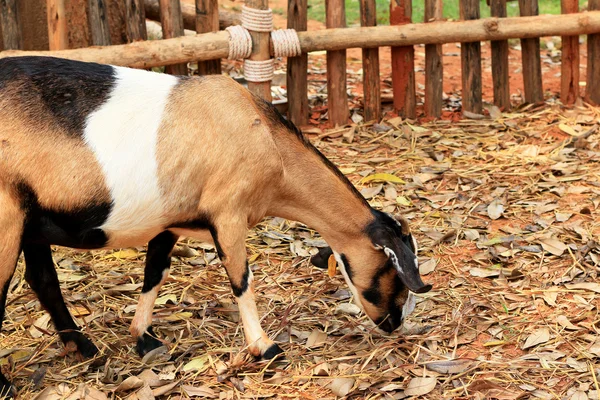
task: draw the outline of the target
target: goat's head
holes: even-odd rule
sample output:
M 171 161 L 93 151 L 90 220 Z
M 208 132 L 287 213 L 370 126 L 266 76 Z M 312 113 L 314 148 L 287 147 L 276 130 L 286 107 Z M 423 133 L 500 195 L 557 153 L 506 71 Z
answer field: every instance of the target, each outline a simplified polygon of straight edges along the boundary
M 365 237 L 360 246 L 346 245 L 343 253 L 338 253 L 328 247 L 320 250 L 310 261 L 319 268 L 327 268 L 329 256 L 334 256 L 354 296 L 356 302 L 379 328 L 389 333 L 393 331 L 401 325 L 404 319 L 414 309 L 414 300 L 411 293 L 427 293 L 433 286 L 424 284 L 419 273 L 417 257 L 417 244 L 409 229 L 408 222 L 400 216 L 396 218 L 373 209 L 374 219 L 364 230 Z

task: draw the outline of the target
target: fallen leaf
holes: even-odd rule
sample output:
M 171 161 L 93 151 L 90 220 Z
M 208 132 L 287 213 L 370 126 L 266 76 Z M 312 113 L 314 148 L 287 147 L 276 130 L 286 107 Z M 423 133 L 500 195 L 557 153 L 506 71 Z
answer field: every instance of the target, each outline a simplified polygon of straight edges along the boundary
M 185 372 L 194 371 L 202 372 L 209 368 L 210 364 L 209 365 L 208 355 L 204 355 L 204 356 L 196 358 L 193 359 L 183 366 L 182 370 Z
M 29 329 L 30 335 L 34 338 L 39 338 L 43 336 L 43 331 L 48 331 L 49 324 L 51 319 L 51 317 L 48 313 L 44 312 L 33 324 Z
M 529 335 L 524 344 L 522 349 L 526 349 L 548 341 L 550 338 L 550 333 L 548 328 L 540 328 L 535 331 Z
M 446 361 L 436 361 L 425 364 L 425 367 L 430 370 L 436 372 L 443 374 L 456 374 L 461 373 L 465 371 L 471 367 L 476 361 L 472 359 L 464 358 L 455 359 Z
M 370 175 L 366 177 L 361 179 L 360 183 L 375 182 L 385 182 L 394 183 L 405 184 L 406 182 L 400 178 L 392 174 L 388 173 L 375 173 L 377 174 Z
M 426 394 L 432 391 L 435 387 L 437 383 L 437 379 L 434 377 L 416 377 L 412 378 L 404 392 L 407 396 L 421 396 Z
M 136 376 L 130 376 L 120 383 L 118 387 L 113 390 L 116 392 L 121 392 L 128 391 L 142 387 L 144 385 L 144 381 Z
M 570 135 L 576 137 L 580 135 L 571 127 L 563 123 L 562 123 L 560 124 L 559 125 L 559 129 L 564 132 Z
M 588 400 L 589 398 L 587 394 L 585 392 L 578 390 L 570 397 L 570 400 Z
M 173 382 L 166 385 L 157 387 L 152 390 L 152 394 L 156 397 L 166 395 L 170 393 L 179 383 L 180 382 Z
M 580 283 L 568 284 L 564 285 L 570 290 L 580 289 L 585 290 L 592 291 L 598 293 L 600 293 L 600 284 L 593 282 L 582 282 Z
M 174 294 L 170 294 L 168 295 L 167 295 L 159 297 L 155 300 L 155 304 L 158 305 L 163 305 L 167 303 L 169 301 L 174 304 L 177 304 L 177 296 Z
M 307 339 L 306 345 L 309 349 L 310 348 L 316 347 L 325 343 L 327 339 L 327 334 L 316 329 L 311 332 L 311 333 Z
M 199 396 L 211 398 L 217 398 L 218 394 L 214 390 L 209 387 L 205 385 L 200 386 L 182 385 L 181 388 L 188 396 L 194 397 Z
M 544 250 L 554 255 L 559 256 L 563 254 L 567 247 L 564 243 L 554 238 L 543 238 L 539 240 Z
M 315 376 L 329 376 L 330 372 L 330 368 L 329 364 L 325 362 L 326 363 L 322 363 L 317 366 L 313 368 L 312 374 Z
M 328 276 L 331 278 L 335 276 L 336 275 L 337 267 L 337 262 L 334 255 L 333 254 L 329 257 L 328 262 Z
M 379 390 L 384 392 L 391 391 L 402 390 L 404 387 L 401 385 L 393 383 L 390 383 L 379 388 Z
M 419 265 L 419 271 L 420 275 L 426 275 L 434 271 L 437 265 L 437 260 L 432 258 Z
M 361 309 L 355 304 L 351 303 L 342 303 L 337 306 L 334 312 L 334 314 L 338 314 L 340 313 L 347 314 L 355 316 L 360 314 L 361 313 Z
M 558 323 L 563 327 L 566 329 L 572 330 L 576 330 L 580 329 L 578 328 L 569 321 L 567 317 L 563 315 L 559 315 L 556 319 L 557 323 Z
M 355 380 L 354 378 L 335 378 L 329 386 L 330 390 L 337 396 L 342 397 L 347 395 L 351 391 L 353 386 L 354 386 Z
M 491 219 L 496 220 L 500 218 L 505 210 L 503 205 L 501 204 L 499 199 L 495 199 L 488 205 L 487 210 L 488 215 Z
M 369 199 L 375 196 L 380 193 L 383 187 L 383 183 L 373 187 L 368 187 L 361 189 L 360 193 L 361 193 L 365 199 Z

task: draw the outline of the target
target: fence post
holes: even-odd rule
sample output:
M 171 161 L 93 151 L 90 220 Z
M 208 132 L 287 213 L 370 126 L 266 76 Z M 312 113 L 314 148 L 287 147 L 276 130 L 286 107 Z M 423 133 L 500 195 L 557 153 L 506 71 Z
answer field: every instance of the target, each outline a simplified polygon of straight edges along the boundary
M 196 0 L 196 32 L 198 33 L 215 32 L 219 30 L 219 11 L 218 0 Z M 221 74 L 221 59 L 216 60 L 204 61 L 198 61 L 198 74 L 202 75 L 217 74 Z
M 461 43 L 461 63 L 462 85 L 462 106 L 464 111 L 480 114 L 482 111 L 482 79 L 481 56 L 481 46 L 480 42 L 472 42 L 468 43 Z M 479 0 L 460 0 L 460 12 L 462 20 L 472 20 L 480 18 L 480 7 Z
M 346 57 L 346 50 L 327 51 L 327 80 L 328 102 L 328 112 L 329 124 L 333 127 L 338 126 L 342 126 L 348 123 L 349 112 L 347 94 Z M 326 0 L 326 28 L 346 28 L 345 5 L 344 0 Z
M 510 109 L 511 105 L 510 100 L 509 71 L 508 57 L 509 55 L 509 47 L 507 39 L 498 41 L 491 41 L 492 63 L 492 72 L 494 96 L 494 104 L 501 109 L 506 110 Z M 506 0 L 491 0 L 491 16 L 499 18 L 507 18 Z
M 427 44 L 425 48 L 425 114 L 430 117 L 440 118 L 442 112 L 443 90 L 443 50 L 441 44 Z M 442 0 L 425 0 L 424 23 L 436 21 L 441 21 L 443 17 L 443 4 Z
M 3 45 L 3 49 L 7 50 L 12 49 L 16 50 L 18 49 L 22 49 L 23 45 L 18 16 L 17 0 L 5 0 L 0 2 L 0 24 L 2 35 Z
M 397 47 L 391 47 L 392 76 L 394 108 L 400 116 L 410 118 L 416 118 L 416 113 L 415 75 L 414 70 L 414 46 L 407 46 Z M 390 25 L 400 25 L 412 23 L 412 0 L 390 0 Z
M 49 48 L 51 50 L 59 50 L 68 48 L 67 24 L 64 0 L 47 0 L 47 16 L 48 26 Z
M 140 40 L 147 40 L 147 33 L 145 17 L 145 9 L 143 0 L 126 0 L 126 29 L 128 42 L 132 42 Z
M 88 0 L 88 6 L 89 10 L 88 15 L 88 21 L 90 28 L 92 45 L 103 46 L 111 45 L 110 31 L 108 23 L 108 18 L 105 0 Z
M 363 67 L 363 81 L 364 103 L 364 117 L 366 121 L 370 121 L 374 120 L 379 121 L 381 113 L 381 100 L 380 87 L 379 64 L 379 48 L 370 48 L 368 49 L 362 49 Z M 376 26 L 376 5 L 375 0 L 360 0 L 360 12 L 361 26 Z
M 587 42 L 588 40 L 587 49 L 588 56 L 587 69 L 586 99 L 600 106 L 600 33 L 596 34 L 588 35 Z M 590 11 L 595 10 L 600 10 L 600 0 L 588 0 L 588 8 Z
M 573 104 L 579 96 L 579 36 L 561 36 L 562 46 L 561 69 L 561 100 L 563 104 Z M 561 0 L 561 14 L 576 13 L 579 11 L 578 0 Z
M 308 66 L 308 57 L 307 53 L 303 53 L 299 56 L 295 57 L 288 57 L 287 62 L 287 85 L 288 111 L 289 119 L 298 126 L 304 126 L 308 124 L 308 116 L 309 112 L 308 105 L 308 80 L 307 76 Z M 294 29 L 298 31 L 307 31 L 307 0 L 288 0 L 288 10 L 287 29 Z
M 543 101 L 543 94 L 540 51 L 540 38 L 532 38 L 530 39 L 521 39 L 522 55 L 522 66 L 524 86 L 524 91 L 525 101 L 529 103 L 534 103 Z M 520 16 L 532 16 L 539 15 L 538 4 L 538 0 L 519 0 Z
M 180 0 L 159 0 L 160 8 L 160 14 L 163 33 L 163 38 L 167 39 L 182 36 L 184 35 L 182 16 L 180 4 Z M 187 64 L 175 64 L 166 66 L 165 70 L 168 74 L 179 75 L 187 75 Z
M 270 59 L 270 32 L 258 32 L 249 30 L 252 40 L 252 52 L 249 59 L 255 61 L 264 61 Z M 270 102 L 272 101 L 271 88 L 271 80 L 263 82 L 248 82 L 248 89 L 265 100 Z M 269 10 L 268 0 L 245 0 L 245 6 L 261 10 Z

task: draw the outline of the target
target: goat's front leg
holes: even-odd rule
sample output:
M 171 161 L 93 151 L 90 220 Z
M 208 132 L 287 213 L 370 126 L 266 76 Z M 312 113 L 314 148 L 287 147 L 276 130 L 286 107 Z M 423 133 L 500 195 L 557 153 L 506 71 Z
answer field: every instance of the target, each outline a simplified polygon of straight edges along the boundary
M 243 221 L 236 223 L 231 221 L 216 226 L 211 232 L 220 258 L 226 269 L 232 288 L 233 293 L 237 301 L 249 352 L 256 357 L 264 359 L 271 359 L 284 351 L 268 337 L 260 325 L 260 320 L 254 296 L 253 274 L 248 265 L 246 255 L 245 239 L 248 229 Z
M 144 283 L 133 320 L 130 329 L 131 334 L 137 341 L 136 347 L 138 354 L 142 357 L 150 351 L 163 345 L 155 336 L 151 326 L 154 303 L 158 295 L 160 288 L 167 278 L 171 261 L 171 253 L 175 244 L 178 240 L 178 236 L 168 231 L 164 231 L 151 240 L 148 245 L 144 275 Z

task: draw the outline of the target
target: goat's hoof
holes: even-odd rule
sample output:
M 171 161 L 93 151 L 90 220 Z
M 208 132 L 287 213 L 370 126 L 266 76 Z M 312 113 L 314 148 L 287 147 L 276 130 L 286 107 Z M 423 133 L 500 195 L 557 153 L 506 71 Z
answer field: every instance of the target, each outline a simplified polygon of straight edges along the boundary
M 163 346 L 163 343 L 156 338 L 152 329 L 150 326 L 142 336 L 137 339 L 137 343 L 136 350 L 140 357 L 144 356 L 151 351 L 159 347 Z
M 280 347 L 280 346 L 275 343 L 273 343 L 263 354 L 261 358 L 264 360 L 270 360 L 275 358 L 279 356 L 279 358 L 284 358 L 284 352 Z
M 65 346 L 71 342 L 75 344 L 79 353 L 86 359 L 93 358 L 99 351 L 97 347 L 93 343 L 90 339 L 89 339 L 82 333 L 78 331 L 72 331 L 59 334 Z
M 16 390 L 15 389 L 4 375 L 0 372 L 0 399 L 13 399 L 16 394 Z

